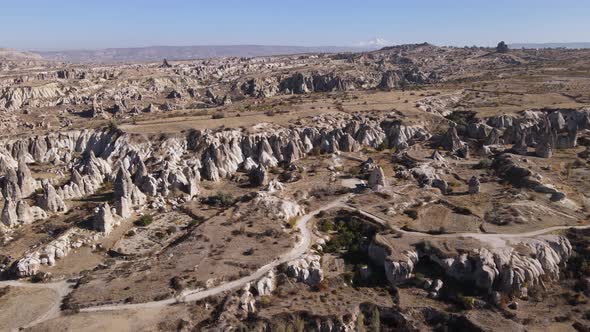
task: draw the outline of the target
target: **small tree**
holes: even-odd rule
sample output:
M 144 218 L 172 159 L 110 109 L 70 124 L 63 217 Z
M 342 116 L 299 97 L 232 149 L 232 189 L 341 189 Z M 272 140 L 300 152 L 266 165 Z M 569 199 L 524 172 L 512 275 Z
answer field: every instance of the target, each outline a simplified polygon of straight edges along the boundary
M 362 312 L 359 312 L 359 315 L 357 316 L 356 325 L 356 331 L 359 332 L 366 332 L 366 330 L 364 322 L 364 316 Z
M 379 308 L 375 306 L 373 309 L 371 317 L 371 325 L 372 331 L 376 332 L 380 332 L 381 331 L 380 324 L 380 315 Z
M 294 326 L 295 332 L 304 332 L 305 330 L 305 321 L 302 317 L 298 316 L 296 316 L 294 322 Z
M 496 48 L 497 53 L 507 53 L 509 49 L 507 45 L 504 41 L 500 41 L 502 42 L 499 42 Z

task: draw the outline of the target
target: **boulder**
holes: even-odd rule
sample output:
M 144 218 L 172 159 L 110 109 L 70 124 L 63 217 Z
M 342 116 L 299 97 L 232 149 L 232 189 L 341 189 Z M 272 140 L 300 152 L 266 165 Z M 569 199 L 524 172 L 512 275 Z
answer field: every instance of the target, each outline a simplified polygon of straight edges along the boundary
M 34 220 L 38 220 L 38 216 L 33 215 L 31 208 L 24 200 L 22 200 L 17 203 L 16 208 L 17 217 L 19 224 L 28 224 L 34 221 Z
M 480 191 L 480 181 L 474 176 L 472 176 L 469 181 L 468 184 L 468 190 L 469 194 L 478 194 Z
M 548 140 L 544 140 L 544 141 L 538 143 L 535 149 L 535 153 L 538 157 L 545 158 L 551 158 L 552 156 L 552 151 L 553 149 L 550 142 Z
M 279 191 L 283 191 L 285 190 L 285 186 L 279 181 L 275 179 L 268 181 L 268 184 L 265 189 L 267 192 L 272 193 Z
M 35 255 L 29 255 L 26 257 L 18 261 L 15 267 L 15 272 L 16 276 L 20 278 L 34 275 L 38 272 L 41 265 L 40 259 Z

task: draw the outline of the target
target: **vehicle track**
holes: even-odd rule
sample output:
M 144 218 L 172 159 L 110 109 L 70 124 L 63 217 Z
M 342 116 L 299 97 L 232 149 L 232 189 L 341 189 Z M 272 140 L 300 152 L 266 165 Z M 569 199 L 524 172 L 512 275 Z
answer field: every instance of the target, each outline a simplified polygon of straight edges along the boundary
M 330 202 L 313 211 L 309 212 L 298 220 L 296 226 L 300 233 L 301 237 L 293 249 L 260 268 L 248 276 L 225 283 L 221 285 L 207 289 L 201 289 L 185 290 L 177 297 L 161 300 L 141 303 L 108 305 L 89 307 L 80 309 L 81 312 L 93 312 L 118 310 L 155 308 L 181 302 L 191 302 L 195 301 L 236 289 L 261 278 L 267 273 L 281 264 L 299 258 L 309 249 L 311 242 L 311 232 L 306 225 L 317 213 L 339 207 L 354 210 L 382 225 L 387 225 L 387 221 L 366 211 L 345 203 L 353 194 L 348 194 Z M 589 229 L 590 225 L 578 226 L 556 226 L 528 232 L 508 234 L 463 233 L 443 234 L 431 234 L 404 230 L 395 226 L 389 225 L 387 226 L 402 234 L 425 237 L 442 238 L 461 238 L 470 237 L 483 241 L 503 245 L 504 239 L 528 237 L 533 237 L 561 230 L 572 229 Z M 59 316 L 59 305 L 64 296 L 68 294 L 70 291 L 58 293 L 61 301 L 42 317 L 26 326 L 32 326 L 52 318 Z M 14 286 L 55 288 L 65 282 L 46 284 L 33 284 L 16 281 L 2 281 L 0 286 Z

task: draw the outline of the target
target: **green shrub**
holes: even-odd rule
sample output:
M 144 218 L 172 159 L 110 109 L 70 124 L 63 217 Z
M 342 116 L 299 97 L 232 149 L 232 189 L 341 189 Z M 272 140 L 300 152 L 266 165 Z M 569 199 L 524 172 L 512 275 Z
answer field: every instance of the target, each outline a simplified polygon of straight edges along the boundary
M 415 220 L 418 219 L 418 214 L 417 210 L 413 209 L 408 209 L 402 212 L 407 215 L 409 217 Z
M 366 249 L 374 235 L 375 231 L 374 227 L 365 223 L 356 216 L 345 215 L 336 217 L 333 221 L 329 221 L 332 225 L 327 227 L 333 229 L 334 233 L 330 240 L 326 244 L 324 251 L 328 253 L 333 253 L 342 252 L 345 260 L 352 263 L 361 263 L 366 262 Z
M 473 167 L 476 169 L 487 169 L 491 168 L 492 164 L 492 160 L 488 159 L 482 159 Z
M 188 226 L 191 227 L 193 227 L 198 225 L 205 221 L 205 218 L 201 216 L 196 216 L 189 222 Z
M 133 223 L 137 226 L 140 227 L 145 227 L 149 225 L 153 222 L 153 217 L 150 215 L 143 215 L 145 216 L 142 216 L 137 220 Z
M 204 199 L 204 203 L 212 206 L 221 207 L 228 207 L 234 204 L 234 199 L 231 194 L 227 193 L 218 192 L 216 195 L 210 196 Z
M 387 149 L 388 147 L 386 142 L 383 142 L 377 146 L 376 150 L 379 151 L 383 151 Z
M 457 182 L 455 181 L 451 181 L 447 183 L 449 184 L 448 185 L 451 187 L 455 188 L 460 186 L 461 185 Z
M 271 305 L 271 300 L 270 296 L 268 296 L 264 295 L 266 296 L 261 296 L 259 300 L 261 308 L 262 307 L 267 307 Z
M 458 297 L 463 307 L 468 310 L 473 309 L 475 306 L 475 298 L 470 296 L 464 296 L 460 294 Z
M 298 217 L 294 216 L 296 217 L 293 217 L 289 218 L 288 222 L 287 223 L 288 228 L 294 228 L 296 225 L 298 218 Z
M 102 189 L 102 191 L 108 192 L 113 190 L 113 183 L 111 181 L 107 181 L 105 182 L 104 182 L 101 189 Z
M 108 126 L 108 130 L 114 132 L 118 131 L 118 123 L 116 119 L 111 119 L 109 122 Z
M 333 221 L 329 220 L 321 220 L 318 224 L 318 228 L 320 231 L 325 233 L 330 232 L 334 230 L 334 225 Z

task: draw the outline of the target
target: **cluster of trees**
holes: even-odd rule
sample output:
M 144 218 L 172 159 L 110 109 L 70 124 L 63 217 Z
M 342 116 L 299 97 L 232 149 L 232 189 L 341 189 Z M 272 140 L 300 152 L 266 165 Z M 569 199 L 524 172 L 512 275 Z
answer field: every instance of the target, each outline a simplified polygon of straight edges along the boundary
M 374 227 L 364 222 L 356 216 L 345 215 L 343 216 L 338 216 L 333 219 L 323 219 L 318 225 L 319 230 L 325 232 L 330 232 L 335 231 L 330 240 L 326 243 L 325 252 L 343 252 L 343 258 L 353 263 L 358 262 L 364 262 L 366 259 L 366 249 L 375 232 Z

